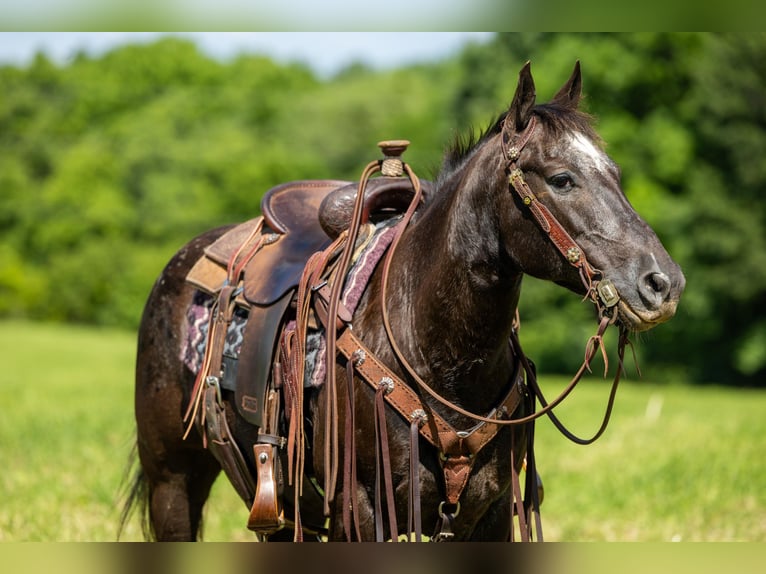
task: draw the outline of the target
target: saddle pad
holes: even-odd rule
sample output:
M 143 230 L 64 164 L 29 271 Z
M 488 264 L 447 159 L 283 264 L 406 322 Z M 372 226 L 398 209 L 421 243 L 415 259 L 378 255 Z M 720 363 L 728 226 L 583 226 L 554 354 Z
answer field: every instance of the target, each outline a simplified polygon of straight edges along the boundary
M 346 310 L 353 315 L 372 275 L 378 264 L 388 249 L 396 232 L 395 225 L 399 219 L 394 218 L 377 225 L 374 233 L 355 255 L 354 262 L 346 277 L 345 285 L 341 297 L 341 302 Z M 306 360 L 306 367 L 304 371 L 304 386 L 317 387 L 321 386 L 324 382 L 326 371 L 326 352 L 324 332 L 323 328 L 308 330 L 305 352 Z M 286 330 L 294 329 L 294 322 L 287 326 Z
M 215 301 L 214 297 L 202 291 L 196 291 L 186 313 L 187 325 L 186 337 L 181 350 L 181 360 L 194 374 L 198 373 L 203 361 L 208 340 L 209 327 L 212 316 L 212 308 Z M 244 333 L 248 315 L 245 309 L 237 307 L 226 335 L 223 353 L 224 357 L 235 359 L 239 357 L 244 337 Z

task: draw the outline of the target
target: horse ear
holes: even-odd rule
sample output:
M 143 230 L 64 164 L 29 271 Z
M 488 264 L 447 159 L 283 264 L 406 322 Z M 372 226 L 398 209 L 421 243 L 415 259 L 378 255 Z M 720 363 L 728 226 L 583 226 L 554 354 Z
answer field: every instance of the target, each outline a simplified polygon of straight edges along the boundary
M 529 61 L 523 67 L 519 74 L 519 80 L 514 97 L 508 112 L 508 116 L 514 120 L 516 131 L 520 131 L 525 128 L 531 116 L 531 111 L 535 103 L 536 96 L 535 87 L 531 72 L 531 65 Z
M 571 76 L 567 82 L 553 98 L 553 102 L 568 108 L 577 109 L 581 97 L 582 89 L 582 83 L 580 65 L 579 59 L 575 64 L 574 69 Z

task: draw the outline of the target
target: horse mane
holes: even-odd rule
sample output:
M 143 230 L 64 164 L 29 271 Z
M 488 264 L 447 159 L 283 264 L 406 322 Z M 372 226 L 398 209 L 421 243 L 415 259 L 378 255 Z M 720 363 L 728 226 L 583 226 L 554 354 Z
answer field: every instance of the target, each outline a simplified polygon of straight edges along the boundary
M 540 119 L 542 124 L 549 132 L 551 137 L 556 137 L 564 133 L 571 132 L 581 133 L 589 138 L 599 147 L 603 147 L 603 141 L 595 131 L 593 125 L 595 121 L 591 115 L 579 110 L 575 110 L 555 103 L 551 102 L 534 106 L 532 112 Z M 438 178 L 442 180 L 459 169 L 470 157 L 490 139 L 501 132 L 503 124 L 508 112 L 506 111 L 493 121 L 482 131 L 478 135 L 475 129 L 471 128 L 465 133 L 456 135 L 446 151 L 441 169 L 438 174 Z

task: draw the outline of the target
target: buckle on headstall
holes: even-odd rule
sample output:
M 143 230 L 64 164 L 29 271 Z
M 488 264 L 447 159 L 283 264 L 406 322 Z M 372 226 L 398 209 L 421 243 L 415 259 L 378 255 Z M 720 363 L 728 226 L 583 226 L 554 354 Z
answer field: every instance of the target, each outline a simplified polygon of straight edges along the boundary
M 610 308 L 616 305 L 620 299 L 619 293 L 613 283 L 608 279 L 603 279 L 598 282 L 596 289 L 601 301 L 605 307 Z

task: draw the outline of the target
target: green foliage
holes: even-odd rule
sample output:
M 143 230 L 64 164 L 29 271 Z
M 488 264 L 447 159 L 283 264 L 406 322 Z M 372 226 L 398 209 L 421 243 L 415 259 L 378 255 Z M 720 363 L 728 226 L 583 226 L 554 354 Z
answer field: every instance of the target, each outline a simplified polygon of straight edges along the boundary
M 263 193 L 276 183 L 303 178 L 356 179 L 382 139 L 407 138 L 413 142 L 407 158 L 423 177 L 435 175 L 445 146 L 457 133 L 483 128 L 510 103 L 522 62 L 532 60 L 540 100 L 548 99 L 568 75 L 575 59 L 582 60 L 587 109 L 598 116 L 597 128 L 622 170 L 625 193 L 681 264 L 689 281 L 676 318 L 639 340 L 638 353 L 651 379 L 684 377 L 690 380 L 763 385 L 766 380 L 766 316 L 766 203 L 760 197 L 766 183 L 766 36 L 659 33 L 609 34 L 500 34 L 489 44 L 470 46 L 449 61 L 377 73 L 357 64 L 330 80 L 320 81 L 303 65 L 279 65 L 265 57 L 242 56 L 226 63 L 211 60 L 186 41 L 171 39 L 120 48 L 95 59 L 81 54 L 61 68 L 40 55 L 26 68 L 0 67 L 0 316 L 19 316 L 135 327 L 152 282 L 173 252 L 202 230 L 256 216 Z M 593 331 L 592 314 L 573 296 L 554 286 L 530 280 L 524 287 L 522 314 L 524 343 L 543 371 L 572 372 L 580 363 L 584 341 Z

